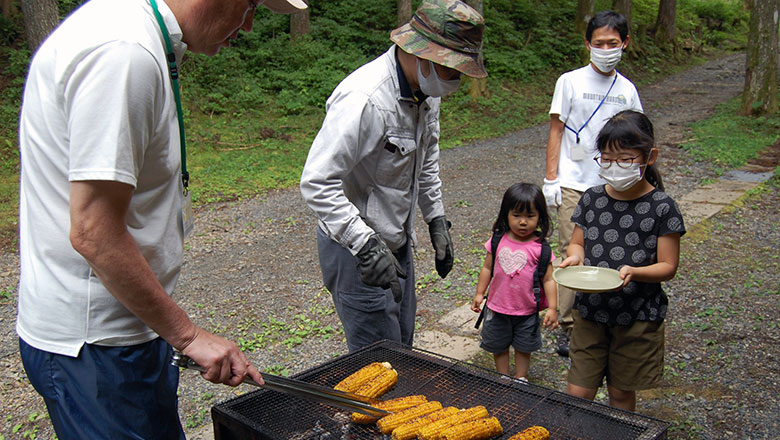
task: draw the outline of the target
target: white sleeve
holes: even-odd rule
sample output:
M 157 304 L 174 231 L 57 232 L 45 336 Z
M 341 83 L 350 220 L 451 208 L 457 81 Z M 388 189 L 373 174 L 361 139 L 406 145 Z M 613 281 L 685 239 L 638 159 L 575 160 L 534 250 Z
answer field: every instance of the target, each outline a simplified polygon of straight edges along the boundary
M 556 84 L 549 112 L 549 114 L 558 114 L 561 121 L 565 123 L 568 119 L 571 109 L 571 91 L 570 93 L 571 85 L 565 74 L 559 77 Z
M 158 122 L 163 100 L 159 95 L 164 92 L 162 73 L 152 54 L 138 44 L 123 42 L 113 42 L 101 46 L 80 60 L 64 81 L 64 108 L 67 115 L 69 143 L 69 180 L 106 180 L 117 181 L 135 186 L 151 136 Z
M 641 103 L 640 97 L 635 87 L 634 88 L 634 94 L 632 102 L 632 108 L 637 111 L 645 113 L 644 112 L 643 107 Z

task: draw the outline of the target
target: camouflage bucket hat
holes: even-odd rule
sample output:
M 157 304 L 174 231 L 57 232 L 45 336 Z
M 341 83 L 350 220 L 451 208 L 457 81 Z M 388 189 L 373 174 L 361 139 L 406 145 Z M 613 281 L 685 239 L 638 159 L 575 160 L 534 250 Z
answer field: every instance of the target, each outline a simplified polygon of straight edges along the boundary
M 482 59 L 482 39 L 484 27 L 484 19 L 478 12 L 460 0 L 424 0 L 408 24 L 400 27 L 391 32 L 390 39 L 405 51 L 421 58 L 430 60 L 438 64 L 455 69 L 466 75 L 477 78 L 483 78 L 487 76 Z

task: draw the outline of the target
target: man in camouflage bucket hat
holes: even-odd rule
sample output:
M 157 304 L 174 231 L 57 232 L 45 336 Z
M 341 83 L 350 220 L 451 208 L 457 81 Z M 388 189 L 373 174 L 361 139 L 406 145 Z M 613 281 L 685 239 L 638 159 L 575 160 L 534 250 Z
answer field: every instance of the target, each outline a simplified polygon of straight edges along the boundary
M 326 103 L 326 118 L 311 147 L 301 178 L 301 193 L 318 218 L 317 243 L 324 284 L 330 292 L 343 326 L 349 350 L 354 351 L 384 338 L 412 346 L 416 311 L 415 281 L 412 251 L 417 242 L 414 231 L 415 203 L 419 206 L 428 227 L 435 254 L 435 269 L 443 279 L 452 268 L 454 253 L 443 203 L 439 170 L 439 118 L 441 97 L 458 90 L 461 74 L 481 78 L 487 76 L 481 59 L 481 45 L 484 22 L 480 14 L 460 0 L 424 0 L 409 24 L 394 30 L 390 37 L 395 44 L 383 55 L 353 72 L 338 85 Z

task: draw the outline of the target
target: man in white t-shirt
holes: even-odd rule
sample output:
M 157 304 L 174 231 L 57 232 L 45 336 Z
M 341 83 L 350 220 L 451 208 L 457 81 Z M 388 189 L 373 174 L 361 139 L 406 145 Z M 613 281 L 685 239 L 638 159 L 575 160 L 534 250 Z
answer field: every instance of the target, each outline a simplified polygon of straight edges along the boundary
M 184 439 L 177 407 L 178 368 L 170 365 L 172 349 L 180 350 L 206 369 L 202 376 L 213 382 L 237 386 L 246 376 L 262 383 L 262 377 L 233 342 L 199 328 L 171 298 L 181 267 L 187 208 L 187 173 L 182 164 L 186 154 L 181 117 L 177 111 L 178 73 L 175 64 L 186 50 L 213 56 L 241 31 L 251 31 L 256 0 L 93 0 L 80 7 L 50 35 L 33 57 L 26 84 L 20 119 L 21 178 L 20 199 L 20 278 L 17 327 L 22 360 L 30 381 L 44 399 L 58 439 L 107 439 L 111 438 Z M 265 6 L 277 12 L 292 12 L 307 6 L 300 0 L 265 0 Z
M 546 158 L 546 172 L 543 188 L 548 207 L 557 208 L 558 221 L 560 261 L 566 258 L 566 251 L 573 232 L 573 225 L 570 219 L 580 197 L 588 188 L 605 183 L 598 175 L 598 166 L 594 161 L 596 137 L 608 119 L 620 111 L 628 109 L 643 111 L 635 85 L 614 69 L 629 41 L 627 21 L 623 15 L 610 11 L 601 11 L 590 20 L 586 30 L 585 43 L 591 61 L 587 66 L 562 74 L 557 81 L 550 110 L 551 122 Z M 559 339 L 558 354 L 568 357 L 568 339 L 573 323 L 572 308 L 574 300 L 574 292 L 560 285 L 558 290 L 559 320 L 562 333 Z

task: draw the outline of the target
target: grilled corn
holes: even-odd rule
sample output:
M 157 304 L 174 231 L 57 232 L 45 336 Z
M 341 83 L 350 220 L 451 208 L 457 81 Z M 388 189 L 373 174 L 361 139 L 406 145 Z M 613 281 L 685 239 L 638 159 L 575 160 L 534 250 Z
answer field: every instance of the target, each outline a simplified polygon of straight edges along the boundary
M 398 376 L 395 369 L 386 369 L 355 390 L 353 393 L 372 398 L 376 398 L 382 395 L 391 389 L 397 381 Z
M 545 428 L 541 426 L 532 426 L 512 436 L 509 440 L 550 440 L 550 435 L 549 431 Z
M 454 407 L 448 407 L 416 418 L 399 426 L 392 431 L 392 440 L 411 440 L 417 438 L 417 432 L 423 427 L 438 420 L 446 418 L 459 412 L 459 410 Z
M 382 418 L 377 421 L 377 425 L 380 431 L 384 434 L 390 434 L 395 428 L 411 420 L 438 410 L 442 409 L 441 403 L 437 401 L 431 401 L 396 412 Z
M 491 438 L 503 434 L 503 430 L 497 418 L 495 417 L 490 417 L 464 423 L 447 428 L 441 435 L 441 440 L 482 440 Z
M 363 367 L 342 380 L 333 388 L 337 390 L 347 392 L 353 392 L 361 386 L 385 370 L 393 368 L 389 362 L 374 362 Z
M 449 427 L 471 421 L 488 417 L 488 412 L 484 406 L 477 406 L 463 410 L 451 416 L 434 422 L 421 428 L 417 434 L 419 440 L 435 440 L 439 439 L 444 430 Z
M 408 396 L 400 397 L 379 402 L 373 405 L 376 408 L 385 410 L 389 412 L 393 413 L 427 402 L 426 396 L 422 395 L 414 395 Z M 359 413 L 353 413 L 351 417 L 354 423 L 363 424 L 375 423 L 379 418 Z

